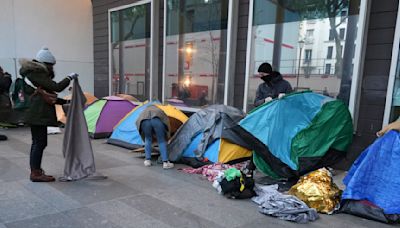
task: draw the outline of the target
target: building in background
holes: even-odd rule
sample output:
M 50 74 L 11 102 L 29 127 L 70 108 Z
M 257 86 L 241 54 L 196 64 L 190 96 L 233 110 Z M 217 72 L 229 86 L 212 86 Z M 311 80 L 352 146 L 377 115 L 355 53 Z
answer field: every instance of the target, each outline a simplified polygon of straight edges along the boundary
M 102 0 L 93 0 L 95 91 L 96 96 L 103 96 L 115 93 L 129 93 L 143 100 L 156 99 L 182 106 L 186 108 L 198 108 L 205 104 L 227 104 L 249 111 L 252 107 L 257 86 L 262 82 L 255 74 L 260 62 L 268 61 L 298 90 L 310 90 L 343 100 L 348 105 L 356 126 L 354 142 L 344 167 L 350 165 L 361 151 L 375 139 L 375 134 L 383 125 L 397 118 L 400 104 L 398 58 L 400 26 L 398 14 L 398 0 L 383 1 L 373 0 L 345 0 L 329 1 L 331 5 L 326 8 L 325 1 L 315 0 L 293 1 L 257 0 L 130 0 L 123 1 Z
M 57 63 L 55 66 L 56 76 L 56 80 L 60 80 L 72 71 L 80 74 L 80 83 L 84 91 L 94 93 L 93 43 L 93 25 L 92 2 L 89 0 L 71 0 L 67 1 L 59 0 L 0 0 L 0 65 L 15 78 L 18 73 L 19 68 L 18 59 L 23 58 L 33 59 L 42 46 L 47 46 L 56 57 Z M 61 96 L 66 95 L 69 91 L 64 91 Z

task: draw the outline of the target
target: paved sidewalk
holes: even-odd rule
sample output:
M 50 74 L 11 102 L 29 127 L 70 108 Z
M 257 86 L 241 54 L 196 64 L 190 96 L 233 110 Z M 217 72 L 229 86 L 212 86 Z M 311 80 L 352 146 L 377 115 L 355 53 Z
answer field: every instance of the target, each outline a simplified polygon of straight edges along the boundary
M 258 213 L 256 205 L 249 200 L 229 200 L 220 195 L 212 188 L 211 183 L 197 175 L 185 174 L 175 169 L 171 170 L 163 170 L 160 164 L 149 168 L 143 166 L 143 159 L 125 149 L 106 144 L 104 140 L 92 140 L 96 163 L 96 167 L 99 173 L 108 176 L 108 179 L 99 181 L 87 180 L 75 182 L 33 183 L 28 180 L 29 169 L 30 132 L 28 128 L 0 130 L 9 137 L 9 141 L 0 141 L 0 228 L 9 227 L 35 227 L 39 228 L 50 227 L 91 227 L 95 228 L 112 227 L 247 227 L 341 227 L 393 227 L 345 214 L 333 215 L 321 215 L 320 219 L 312 223 L 301 225 L 269 217 Z M 60 177 L 63 171 L 64 163 L 61 150 L 63 135 L 49 135 L 49 145 L 44 153 L 43 167 L 47 173 Z

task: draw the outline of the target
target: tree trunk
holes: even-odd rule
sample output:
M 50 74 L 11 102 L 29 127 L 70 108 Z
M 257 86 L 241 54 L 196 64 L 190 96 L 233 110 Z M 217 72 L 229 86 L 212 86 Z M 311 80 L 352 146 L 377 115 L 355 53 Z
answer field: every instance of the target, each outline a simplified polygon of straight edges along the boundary
M 335 75 L 340 78 L 342 77 L 342 51 L 341 40 L 339 34 L 337 33 L 336 26 L 336 17 L 331 17 L 329 18 L 330 26 L 331 30 L 333 33 L 336 49 L 336 53 L 335 70 Z

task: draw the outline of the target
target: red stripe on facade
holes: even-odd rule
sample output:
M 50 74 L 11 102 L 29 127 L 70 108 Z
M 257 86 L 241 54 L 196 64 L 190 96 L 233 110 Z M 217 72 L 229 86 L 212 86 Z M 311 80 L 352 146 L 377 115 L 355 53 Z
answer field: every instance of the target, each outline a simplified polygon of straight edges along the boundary
M 284 47 L 291 49 L 294 49 L 294 46 L 287 44 L 282 43 L 281 45 Z M 269 39 L 267 38 L 262 39 L 266 42 L 270 43 L 274 43 L 274 40 Z

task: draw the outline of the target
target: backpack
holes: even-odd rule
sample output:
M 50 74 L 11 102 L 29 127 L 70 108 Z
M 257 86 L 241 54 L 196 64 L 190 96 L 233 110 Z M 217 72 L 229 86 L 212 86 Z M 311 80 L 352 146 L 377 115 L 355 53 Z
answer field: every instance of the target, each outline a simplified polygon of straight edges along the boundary
M 21 110 L 26 109 L 30 107 L 30 97 L 26 92 L 25 90 L 26 84 L 23 78 L 19 77 L 18 77 L 15 82 L 14 89 L 12 95 L 12 99 L 14 104 L 13 108 L 17 110 Z

